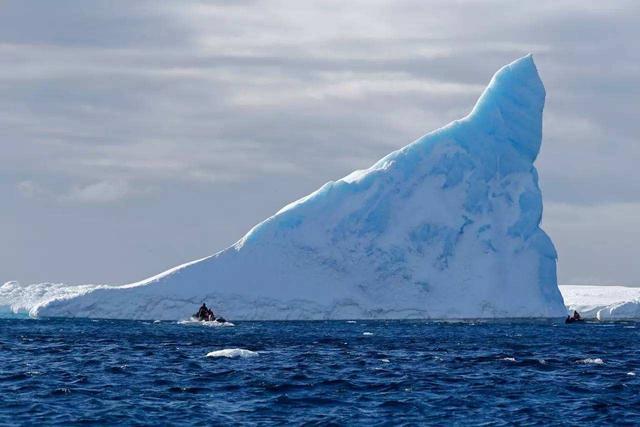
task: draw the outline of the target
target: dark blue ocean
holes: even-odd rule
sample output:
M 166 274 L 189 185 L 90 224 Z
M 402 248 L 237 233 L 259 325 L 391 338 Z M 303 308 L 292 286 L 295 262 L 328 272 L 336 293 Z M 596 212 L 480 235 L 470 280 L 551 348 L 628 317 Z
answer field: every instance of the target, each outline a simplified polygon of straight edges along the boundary
M 594 323 L 571 325 L 550 321 L 468 322 L 452 323 L 413 321 L 239 322 L 233 327 L 211 327 L 171 322 L 0 319 L 0 424 L 188 424 L 199 425 L 242 424 L 326 424 L 371 425 L 404 424 L 474 425 L 537 424 L 573 425 L 640 424 L 640 323 Z M 235 358 L 205 356 L 225 348 L 250 350 L 222 352 Z

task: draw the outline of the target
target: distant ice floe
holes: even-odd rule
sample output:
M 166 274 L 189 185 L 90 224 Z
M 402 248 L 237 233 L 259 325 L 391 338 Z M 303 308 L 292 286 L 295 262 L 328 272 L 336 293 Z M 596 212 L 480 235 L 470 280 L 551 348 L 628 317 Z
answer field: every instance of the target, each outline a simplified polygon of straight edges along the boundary
M 247 358 L 254 357 L 258 356 L 258 353 L 250 350 L 238 348 L 231 349 L 226 349 L 214 351 L 207 353 L 206 357 L 217 358 L 223 357 L 226 358 Z
M 623 320 L 640 319 L 640 288 L 620 286 L 582 286 L 573 285 L 571 286 L 559 286 L 566 305 L 569 311 L 577 310 L 583 318 L 602 320 Z

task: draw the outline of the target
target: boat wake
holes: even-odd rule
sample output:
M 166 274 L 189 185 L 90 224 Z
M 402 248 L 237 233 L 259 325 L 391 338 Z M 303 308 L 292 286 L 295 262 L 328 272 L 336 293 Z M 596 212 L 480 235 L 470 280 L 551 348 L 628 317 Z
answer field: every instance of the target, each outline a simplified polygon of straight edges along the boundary
M 178 321 L 177 324 L 184 325 L 190 325 L 210 327 L 229 327 L 236 326 L 232 322 L 224 321 L 226 322 L 210 321 L 201 321 L 193 318 L 191 319 Z

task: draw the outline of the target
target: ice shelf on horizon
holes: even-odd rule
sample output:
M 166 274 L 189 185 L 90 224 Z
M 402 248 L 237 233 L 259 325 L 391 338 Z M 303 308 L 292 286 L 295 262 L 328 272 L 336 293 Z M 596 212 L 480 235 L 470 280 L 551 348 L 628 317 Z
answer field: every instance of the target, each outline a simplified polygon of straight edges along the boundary
M 618 286 L 597 286 L 593 285 L 587 286 L 567 285 L 569 286 L 559 286 L 567 307 L 570 311 L 577 310 L 583 318 L 589 319 L 608 320 L 619 320 L 640 319 L 640 288 L 636 287 Z

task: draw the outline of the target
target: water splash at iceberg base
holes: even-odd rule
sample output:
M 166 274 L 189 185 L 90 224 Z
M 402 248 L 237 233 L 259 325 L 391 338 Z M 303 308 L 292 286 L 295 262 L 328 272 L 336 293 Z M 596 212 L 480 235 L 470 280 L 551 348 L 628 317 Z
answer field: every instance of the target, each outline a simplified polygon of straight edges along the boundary
M 78 297 L 101 288 L 108 288 L 108 286 L 96 285 L 79 285 L 75 286 L 58 283 L 43 283 L 24 286 L 14 280 L 3 284 L 0 288 L 0 316 L 5 317 L 9 314 L 19 315 L 21 314 L 36 317 L 40 308 L 55 300 L 63 300 Z
M 367 170 L 357 171 L 289 205 L 255 227 L 235 245 L 212 256 L 173 269 L 152 278 L 126 286 L 97 286 L 78 289 L 62 286 L 21 287 L 14 283 L 0 288 L 0 304 L 35 315 L 173 320 L 186 318 L 204 299 L 227 319 L 468 318 L 525 317 L 563 317 L 565 310 L 556 280 L 556 252 L 550 239 L 540 228 L 542 201 L 534 162 L 540 148 L 545 91 L 531 56 L 527 56 L 499 69 L 469 115 L 427 135 L 378 161 Z

